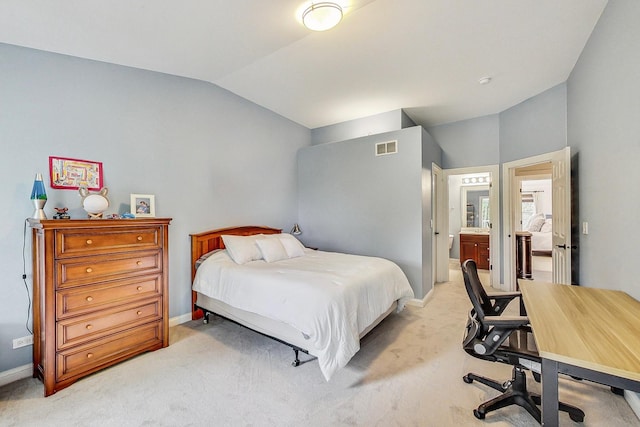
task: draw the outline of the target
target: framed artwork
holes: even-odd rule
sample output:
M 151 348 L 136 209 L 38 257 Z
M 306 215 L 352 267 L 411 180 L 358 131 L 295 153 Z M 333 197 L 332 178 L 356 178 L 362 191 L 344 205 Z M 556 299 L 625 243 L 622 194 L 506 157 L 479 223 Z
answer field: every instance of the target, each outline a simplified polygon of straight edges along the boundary
M 131 213 L 136 217 L 155 217 L 155 196 L 148 194 L 131 194 L 130 197 L 131 209 Z
M 77 190 L 81 187 L 86 187 L 90 190 L 100 190 L 104 187 L 103 174 L 103 167 L 101 162 L 51 156 L 49 157 L 50 179 L 51 187 L 58 189 L 73 189 Z

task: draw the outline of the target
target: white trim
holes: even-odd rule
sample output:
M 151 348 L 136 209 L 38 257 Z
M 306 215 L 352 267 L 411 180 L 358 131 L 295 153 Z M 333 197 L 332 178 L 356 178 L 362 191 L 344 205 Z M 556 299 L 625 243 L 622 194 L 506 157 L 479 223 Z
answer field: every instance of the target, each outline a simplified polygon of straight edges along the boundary
M 432 298 L 434 290 L 433 286 L 432 288 L 422 299 L 418 299 L 414 298 L 407 301 L 406 300 L 406 305 L 414 306 L 422 308 L 424 308 L 429 300 Z
M 632 391 L 625 390 L 624 392 L 624 396 L 626 400 L 637 417 L 640 419 L 640 393 L 630 392 Z
M 22 379 L 32 377 L 33 371 L 33 364 L 28 364 L 26 365 L 20 366 L 6 371 L 0 372 L 0 387 Z
M 185 313 L 185 314 L 170 318 L 169 321 L 169 327 L 171 327 L 188 322 L 192 320 L 192 314 L 190 313 Z
M 515 271 L 515 254 L 516 244 L 514 236 L 516 227 L 514 223 L 514 205 L 519 189 L 516 181 L 515 170 L 524 167 L 544 163 L 553 163 L 556 157 L 567 152 L 570 148 L 566 147 L 561 150 L 547 153 L 503 163 L 502 166 L 502 190 L 503 208 L 502 212 L 503 224 L 503 248 L 504 246 L 503 285 L 502 290 L 509 291 L 514 291 L 516 288 Z
M 432 163 L 432 178 L 434 181 L 437 179 L 439 182 L 432 182 L 432 189 L 435 189 L 432 194 L 432 227 L 431 232 L 433 233 L 432 248 L 432 263 L 435 268 L 432 268 L 432 288 L 438 282 L 446 282 L 449 280 L 448 271 L 448 234 L 448 198 L 443 169 L 435 163 Z M 437 221 L 433 222 L 434 216 Z M 436 230 L 439 234 L 435 235 Z
M 450 169 L 443 169 L 444 177 L 445 191 L 448 199 L 449 187 L 448 179 L 450 175 L 460 175 L 478 173 L 490 173 L 491 177 L 490 204 L 492 227 L 490 231 L 490 263 L 492 267 L 490 274 L 490 285 L 496 289 L 502 289 L 500 278 L 501 264 L 500 250 L 501 246 L 500 231 L 501 227 L 500 192 L 500 165 L 495 165 L 479 166 Z M 442 220 L 446 222 L 447 237 L 448 236 L 449 224 L 448 200 L 447 201 L 447 213 Z M 448 252 L 448 244 L 443 246 L 442 250 Z

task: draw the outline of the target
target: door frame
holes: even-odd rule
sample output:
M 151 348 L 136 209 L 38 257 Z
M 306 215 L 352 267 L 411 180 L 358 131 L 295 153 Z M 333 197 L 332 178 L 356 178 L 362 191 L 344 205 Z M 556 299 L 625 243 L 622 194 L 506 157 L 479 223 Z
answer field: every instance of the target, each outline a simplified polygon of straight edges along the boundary
M 569 162 L 562 167 L 568 168 L 568 179 L 570 179 L 570 146 L 564 149 L 504 163 L 502 167 L 503 177 L 502 181 L 503 185 L 502 191 L 503 197 L 503 223 L 504 227 L 503 236 L 504 257 L 503 284 L 503 290 L 510 291 L 515 291 L 517 286 L 515 275 L 516 241 L 515 237 L 516 225 L 516 211 L 521 208 L 518 204 L 520 195 L 516 174 L 516 169 L 543 163 L 552 163 L 554 170 L 559 162 Z M 570 203 L 571 193 L 570 189 L 564 193 L 562 200 L 557 200 L 556 190 L 552 190 L 554 215 L 556 203 L 563 203 L 566 208 L 568 202 L 568 218 L 564 218 L 564 222 L 554 220 L 552 224 L 554 228 L 553 234 L 556 235 L 555 224 L 568 224 L 570 237 L 571 215 Z M 556 256 L 554 252 L 553 272 L 554 282 L 565 283 L 566 279 L 556 280 Z
M 449 209 L 449 176 L 454 175 L 460 175 L 478 173 L 489 173 L 491 177 L 490 196 L 491 225 L 490 230 L 490 285 L 498 290 L 502 287 L 500 282 L 501 262 L 501 243 L 500 239 L 501 221 L 500 198 L 500 165 L 494 165 L 480 166 L 446 169 L 443 170 L 443 195 L 442 202 L 439 206 L 439 213 L 438 217 L 442 222 L 441 230 L 447 230 L 446 235 L 447 245 L 439 245 L 440 259 L 446 258 L 448 261 Z M 448 265 L 442 275 L 443 281 L 449 281 L 449 271 Z M 444 233 L 440 232 L 441 238 Z
M 446 182 L 442 168 L 434 163 L 432 163 L 432 207 L 431 230 L 433 235 L 432 242 L 432 275 L 432 285 L 438 282 L 444 282 L 448 281 L 448 232 L 443 231 L 448 229 L 448 217 L 445 222 L 443 212 L 447 212 L 446 207 L 448 204 L 448 192 L 444 190 L 447 188 Z

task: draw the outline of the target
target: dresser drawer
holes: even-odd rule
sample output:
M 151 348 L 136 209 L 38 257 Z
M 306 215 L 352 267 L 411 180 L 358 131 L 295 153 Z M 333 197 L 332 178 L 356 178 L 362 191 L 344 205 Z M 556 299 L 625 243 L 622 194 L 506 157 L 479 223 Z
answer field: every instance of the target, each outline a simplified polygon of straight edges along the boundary
M 59 289 L 67 287 L 81 285 L 103 281 L 116 279 L 120 277 L 128 277 L 132 275 L 151 274 L 157 274 L 162 272 L 162 254 L 159 250 L 150 252 L 140 252 L 133 254 L 121 254 L 113 256 L 107 256 L 80 258 L 73 258 L 56 261 L 57 279 L 57 288 Z
M 60 258 L 89 255 L 134 251 L 160 248 L 162 241 L 162 227 L 110 228 L 106 227 L 99 230 L 93 229 L 64 229 L 56 231 L 55 240 L 55 258 Z
M 139 353 L 161 348 L 163 339 L 162 332 L 162 322 L 153 323 L 130 329 L 89 344 L 76 347 L 56 354 L 56 380 L 60 381 L 88 373 L 93 370 L 97 370 L 113 364 Z
M 162 275 L 155 275 L 153 276 L 122 280 L 105 284 L 89 286 L 68 288 L 56 293 L 56 318 L 59 320 L 69 317 L 83 314 L 100 309 L 107 308 L 112 305 L 119 304 L 124 304 L 141 299 L 160 296 L 162 293 Z
M 162 318 L 162 300 L 158 298 L 154 300 L 123 306 L 119 306 L 112 309 L 98 311 L 87 315 L 64 320 L 57 322 L 57 349 L 59 350 L 110 334 Z

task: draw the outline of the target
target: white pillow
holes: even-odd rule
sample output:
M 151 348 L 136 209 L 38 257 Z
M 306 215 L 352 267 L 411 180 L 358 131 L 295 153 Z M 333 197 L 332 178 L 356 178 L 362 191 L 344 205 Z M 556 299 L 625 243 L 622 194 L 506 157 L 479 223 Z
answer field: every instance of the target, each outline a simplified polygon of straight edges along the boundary
M 528 223 L 526 230 L 530 232 L 539 232 L 541 228 L 545 221 L 545 217 L 543 213 L 538 213 L 531 217 Z
M 281 243 L 280 239 L 268 238 L 269 239 L 265 238 L 255 241 L 265 261 L 269 263 L 289 258 L 284 246 Z
M 524 227 L 524 230 L 528 230 L 529 232 L 529 229 L 533 223 L 535 221 L 539 218 L 544 218 L 544 214 L 542 213 L 536 213 L 530 217 L 528 221 Z
M 287 253 L 289 258 L 299 257 L 305 255 L 304 248 L 303 244 L 294 236 L 290 234 L 283 233 L 278 235 L 280 241 Z
M 540 232 L 552 232 L 552 219 L 547 219 L 540 229 Z
M 225 246 L 230 257 L 238 264 L 243 264 L 252 261 L 262 259 L 262 254 L 256 243 L 257 240 L 265 237 L 262 235 L 242 236 L 228 235 L 223 235 L 222 238 Z

